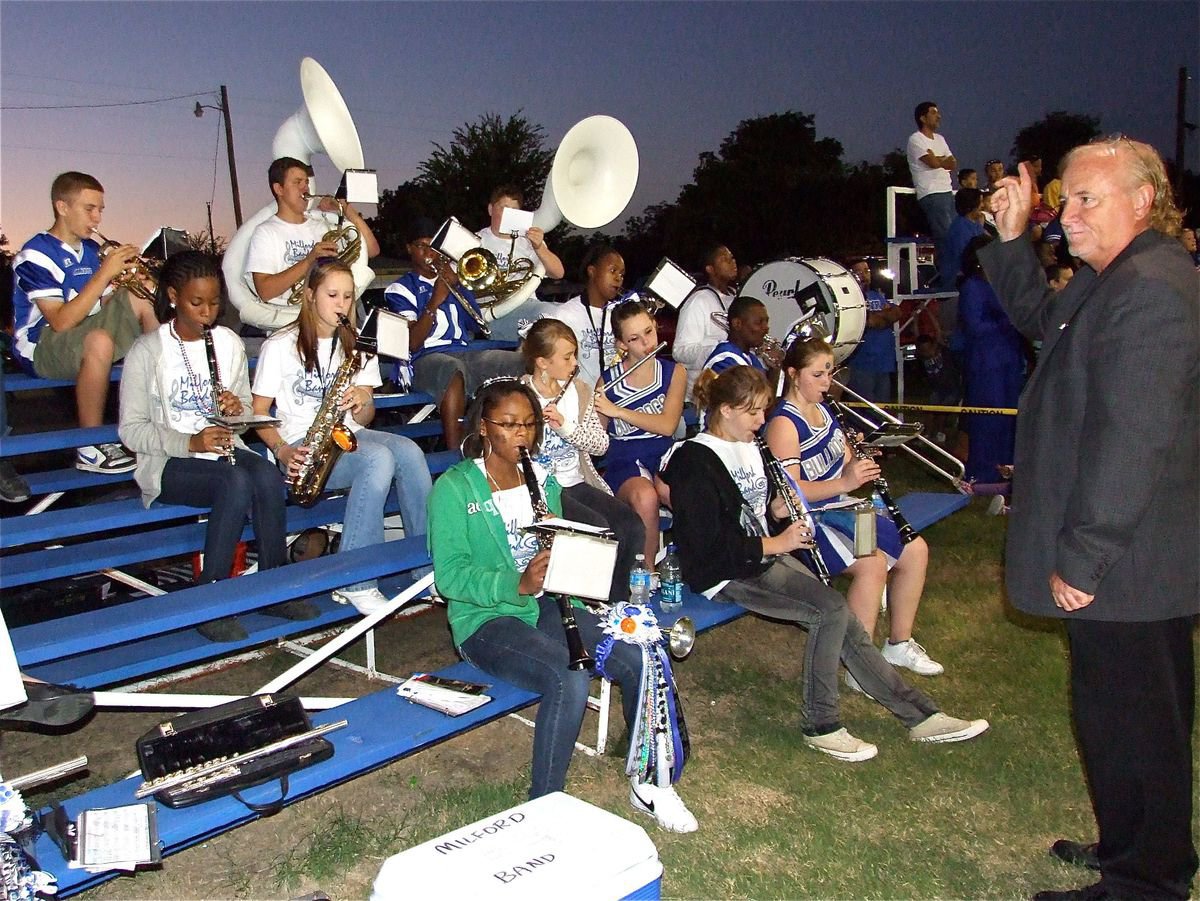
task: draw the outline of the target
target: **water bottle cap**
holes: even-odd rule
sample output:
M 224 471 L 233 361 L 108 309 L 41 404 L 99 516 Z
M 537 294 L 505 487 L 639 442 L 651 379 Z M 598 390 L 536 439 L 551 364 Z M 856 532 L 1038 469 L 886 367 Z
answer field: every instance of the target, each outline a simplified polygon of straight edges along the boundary
M 671 553 L 676 552 L 677 548 L 676 544 L 672 542 L 668 544 L 667 549 L 667 553 Z

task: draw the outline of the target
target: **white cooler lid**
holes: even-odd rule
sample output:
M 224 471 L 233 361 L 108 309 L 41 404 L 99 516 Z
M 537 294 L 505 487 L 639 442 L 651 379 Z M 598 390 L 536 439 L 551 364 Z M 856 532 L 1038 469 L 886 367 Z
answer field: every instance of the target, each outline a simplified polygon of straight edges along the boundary
M 608 899 L 624 897 L 657 880 L 663 871 L 654 844 L 642 827 L 560 791 L 491 816 L 390 857 L 384 863 L 374 883 L 372 901 L 434 897 L 482 899 L 487 898 Z

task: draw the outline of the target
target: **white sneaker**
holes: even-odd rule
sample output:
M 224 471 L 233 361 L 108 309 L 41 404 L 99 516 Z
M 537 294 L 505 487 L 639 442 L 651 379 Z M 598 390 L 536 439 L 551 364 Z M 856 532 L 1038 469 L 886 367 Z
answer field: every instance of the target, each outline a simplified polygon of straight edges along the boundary
M 893 665 L 906 668 L 918 674 L 927 676 L 938 675 L 944 672 L 944 666 L 931 659 L 921 645 L 911 638 L 909 640 L 895 644 L 887 641 L 881 651 L 882 657 Z
M 679 796 L 673 786 L 662 787 L 652 783 L 631 783 L 630 802 L 634 809 L 654 817 L 661 828 L 669 832 L 682 833 L 689 833 L 698 830 L 698 822 Z
M 992 516 L 1005 515 L 1008 509 L 1003 495 L 995 495 L 989 503 L 987 510 L 987 514 Z
M 118 443 L 106 443 L 98 446 L 84 446 L 77 449 L 76 468 L 83 471 L 105 474 L 118 474 L 135 470 L 137 463 L 135 457 L 127 452 L 123 446 Z
M 862 762 L 876 757 L 879 749 L 873 744 L 865 742 L 853 736 L 844 727 L 831 733 L 820 735 L 803 737 L 805 744 L 832 757 L 849 762 Z
M 844 681 L 846 686 L 853 691 L 857 692 L 870 699 L 874 700 L 865 690 L 854 676 L 847 669 L 844 674 Z
M 910 729 L 910 739 L 915 742 L 934 743 L 948 743 L 965 741 L 973 738 L 988 730 L 990 724 L 983 719 L 969 721 L 952 717 L 940 712 L 933 714 L 925 720 Z
M 389 599 L 376 588 L 350 591 L 342 589 L 332 591 L 332 598 L 336 603 L 353 605 L 360 614 L 370 615 L 389 603 Z

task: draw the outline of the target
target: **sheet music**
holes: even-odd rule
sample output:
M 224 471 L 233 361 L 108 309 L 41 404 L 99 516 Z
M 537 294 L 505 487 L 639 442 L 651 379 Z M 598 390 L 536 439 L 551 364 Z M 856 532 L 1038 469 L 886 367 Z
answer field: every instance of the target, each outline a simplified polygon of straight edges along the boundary
M 509 235 L 513 234 L 524 235 L 533 224 L 534 212 L 511 208 L 506 208 L 502 214 L 499 230 L 502 235 Z
M 70 861 L 70 866 L 96 872 L 117 869 L 131 871 L 141 864 L 151 863 L 160 858 L 156 826 L 152 805 L 143 803 L 113 808 L 87 810 L 80 814 L 77 823 L 77 857 Z

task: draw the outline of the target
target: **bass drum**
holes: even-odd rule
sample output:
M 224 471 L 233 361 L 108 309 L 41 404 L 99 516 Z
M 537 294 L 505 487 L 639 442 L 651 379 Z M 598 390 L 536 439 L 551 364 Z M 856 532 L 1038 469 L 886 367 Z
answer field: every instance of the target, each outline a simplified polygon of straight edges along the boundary
M 829 335 L 836 363 L 841 363 L 852 353 L 861 340 L 866 321 L 866 301 L 858 282 L 849 271 L 839 264 L 824 258 L 804 258 L 792 257 L 763 264 L 751 274 L 738 292 L 738 296 L 749 296 L 762 301 L 768 310 L 771 335 L 782 344 L 793 327 L 815 315 L 822 321 Z

